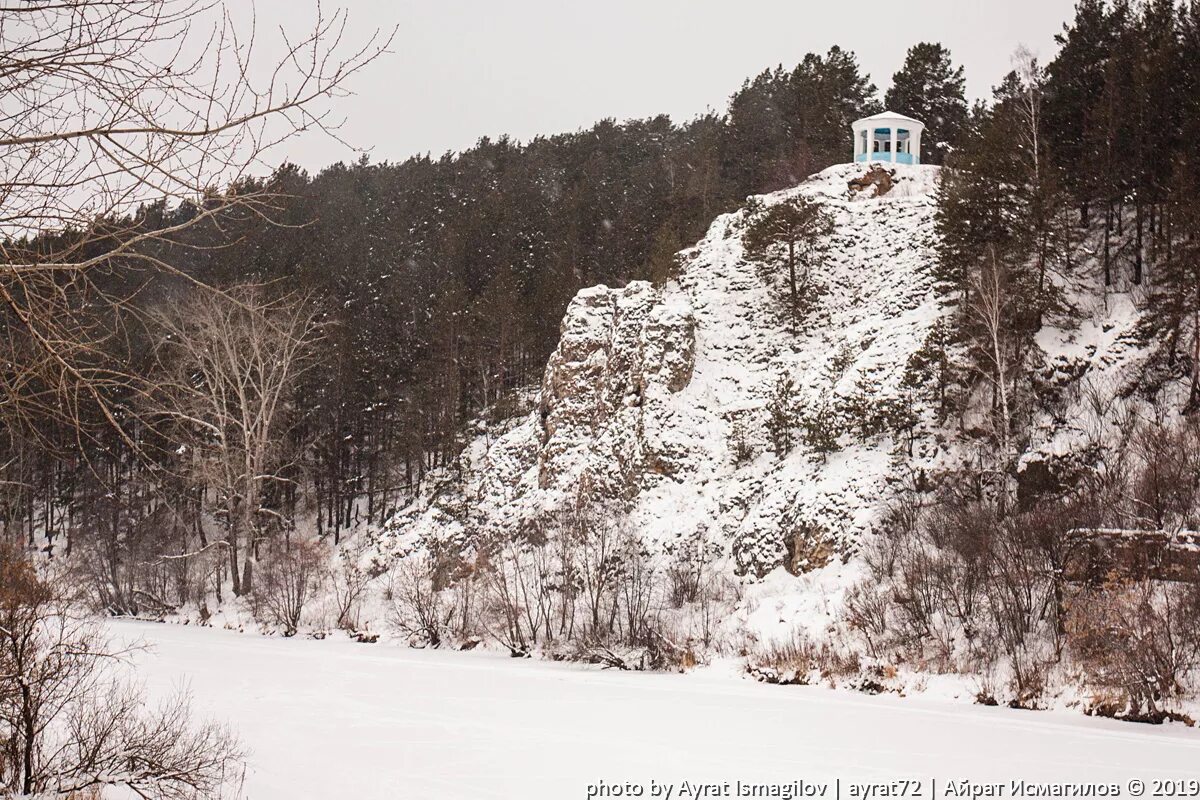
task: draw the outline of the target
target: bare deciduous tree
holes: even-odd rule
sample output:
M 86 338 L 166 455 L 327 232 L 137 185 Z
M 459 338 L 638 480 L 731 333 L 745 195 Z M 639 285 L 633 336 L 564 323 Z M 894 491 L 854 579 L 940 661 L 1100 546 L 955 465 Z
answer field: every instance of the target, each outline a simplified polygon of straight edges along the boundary
M 267 487 L 285 480 L 291 454 L 287 448 L 288 401 L 299 377 L 313 363 L 310 357 L 319 335 L 318 307 L 305 298 L 292 296 L 271 300 L 260 287 L 238 287 L 222 294 L 197 292 L 170 312 L 156 316 L 166 336 L 158 351 L 163 384 L 153 389 L 149 406 L 151 417 L 169 422 L 181 446 L 192 451 L 191 467 L 199 484 L 216 490 L 218 511 L 227 526 L 227 547 L 234 592 L 239 595 L 252 590 L 252 562 L 267 520 L 278 514 L 262 504 Z
M 359 47 L 346 49 L 347 14 L 317 12 L 310 29 L 298 36 L 282 32 L 278 59 L 262 62 L 263 43 L 256 40 L 252 5 L 216 0 L 25 0 L 0 3 L 0 294 L 0 307 L 13 331 L 0 344 L 8 367 L 0 383 L 10 420 L 29 414 L 60 416 L 77 425 L 82 404 L 99 406 L 110 425 L 121 428 L 103 388 L 131 383 L 131 377 L 94 357 L 114 336 L 114 319 L 96 317 L 95 308 L 124 300 L 93 277 L 143 268 L 177 273 L 167 252 L 181 245 L 185 230 L 201 224 L 219 225 L 231 213 L 270 216 L 275 206 L 270 189 L 254 189 L 250 178 L 270 171 L 273 148 L 294 134 L 314 129 L 337 136 L 328 101 L 346 92 L 347 81 L 387 49 L 391 36 L 378 31 Z M 150 201 L 183 206 L 189 212 L 153 224 L 138 210 Z
M 1001 460 L 1005 463 L 1013 454 L 1011 443 L 1011 394 L 1014 375 L 1014 359 L 1007 322 L 1007 311 L 1011 299 L 1008 292 L 1006 268 L 994 249 L 990 249 L 985 263 L 973 282 L 973 298 L 968 310 L 974 322 L 981 326 L 984 336 L 984 362 L 988 368 L 979 371 L 993 389 L 997 407 L 994 419 Z

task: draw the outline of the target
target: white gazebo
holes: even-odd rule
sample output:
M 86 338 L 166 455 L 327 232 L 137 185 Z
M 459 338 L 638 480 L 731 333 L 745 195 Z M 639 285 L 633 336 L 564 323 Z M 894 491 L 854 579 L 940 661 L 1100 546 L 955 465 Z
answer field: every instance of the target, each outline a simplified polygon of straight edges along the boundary
M 854 140 L 854 162 L 888 162 L 906 164 L 920 164 L 921 137 L 925 126 L 922 122 L 907 116 L 893 112 L 885 112 L 857 120 L 852 125 Z

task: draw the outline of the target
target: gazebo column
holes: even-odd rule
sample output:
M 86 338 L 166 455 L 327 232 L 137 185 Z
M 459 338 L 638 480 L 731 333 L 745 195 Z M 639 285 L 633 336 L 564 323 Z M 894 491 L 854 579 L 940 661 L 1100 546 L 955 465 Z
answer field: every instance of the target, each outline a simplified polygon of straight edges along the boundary
M 898 161 L 897 156 L 898 134 L 898 128 L 894 125 L 890 128 L 891 144 L 891 156 L 890 160 L 894 163 Z

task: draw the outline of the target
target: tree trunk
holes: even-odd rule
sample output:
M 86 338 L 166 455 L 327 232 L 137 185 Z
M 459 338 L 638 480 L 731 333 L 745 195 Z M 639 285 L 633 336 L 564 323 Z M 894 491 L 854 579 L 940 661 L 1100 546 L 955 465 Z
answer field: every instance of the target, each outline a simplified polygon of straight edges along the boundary
M 1193 337 L 1191 377 L 1189 396 L 1185 412 L 1194 412 L 1200 405 L 1200 309 L 1196 309 L 1193 313 Z
M 1113 212 L 1111 202 L 1106 211 L 1104 241 L 1104 253 L 1103 258 L 1104 280 L 1105 286 L 1108 287 L 1112 285 L 1111 263 L 1111 237 L 1113 226 Z
M 233 586 L 232 587 L 235 596 L 242 596 L 242 592 L 241 573 L 239 568 L 237 539 L 236 530 L 231 526 L 227 541 L 229 545 L 229 563 Z
M 22 783 L 22 793 L 26 795 L 32 795 L 34 790 L 34 754 L 37 731 L 36 719 L 34 715 L 32 693 L 27 680 L 21 680 L 21 690 L 23 739 L 22 746 L 22 768 L 24 773 Z M 24 678 L 22 665 L 21 671 Z
M 1135 251 L 1133 279 L 1134 285 L 1141 285 L 1143 277 L 1143 231 L 1144 227 L 1142 203 L 1139 197 L 1135 207 Z
M 789 238 L 789 253 L 788 257 L 789 277 L 789 285 L 790 293 L 793 331 L 798 330 L 798 293 L 795 260 L 795 241 Z

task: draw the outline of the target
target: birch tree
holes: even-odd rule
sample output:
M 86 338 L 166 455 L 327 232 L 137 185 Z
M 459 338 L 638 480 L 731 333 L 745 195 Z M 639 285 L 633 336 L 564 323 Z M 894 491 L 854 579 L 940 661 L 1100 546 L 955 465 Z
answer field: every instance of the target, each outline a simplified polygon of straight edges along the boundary
M 993 414 L 994 426 L 1002 464 L 1007 464 L 1013 453 L 1011 427 L 1012 419 L 1011 396 L 1016 360 L 1007 323 L 1009 312 L 1010 299 L 1006 268 L 993 247 L 981 269 L 972 278 L 972 293 L 968 313 L 972 321 L 979 326 L 980 374 L 992 389 L 994 410 Z

